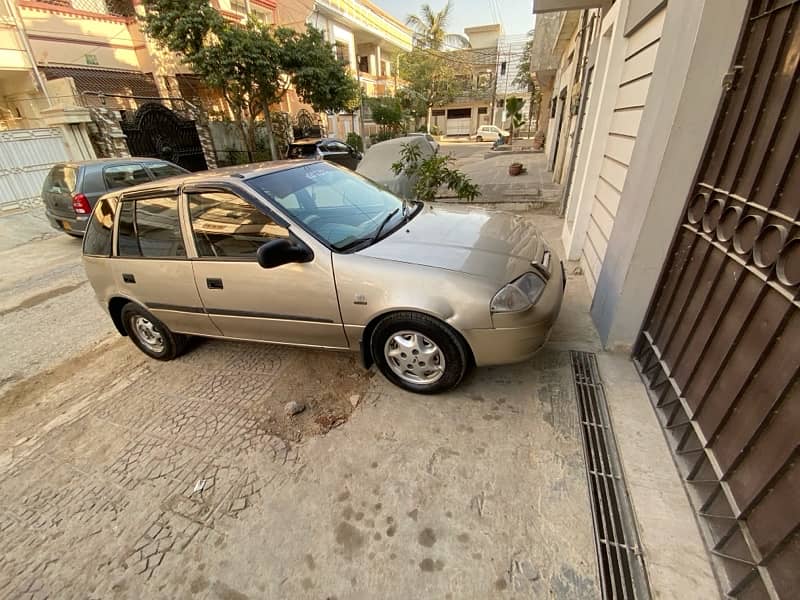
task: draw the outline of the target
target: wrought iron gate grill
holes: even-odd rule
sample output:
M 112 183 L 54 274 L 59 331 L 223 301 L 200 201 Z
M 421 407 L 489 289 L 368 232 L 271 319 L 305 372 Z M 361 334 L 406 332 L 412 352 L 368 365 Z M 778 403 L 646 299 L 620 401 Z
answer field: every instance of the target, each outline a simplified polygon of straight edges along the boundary
M 800 587 L 800 469 L 796 468 L 800 441 L 800 216 L 800 95 L 798 91 L 798 62 L 800 58 L 800 0 L 752 0 L 737 53 L 736 66 L 727 79 L 728 91 L 724 98 L 697 179 L 634 353 L 636 363 L 651 392 L 656 410 L 703 523 L 709 547 L 723 569 L 727 594 L 736 598 L 792 597 Z

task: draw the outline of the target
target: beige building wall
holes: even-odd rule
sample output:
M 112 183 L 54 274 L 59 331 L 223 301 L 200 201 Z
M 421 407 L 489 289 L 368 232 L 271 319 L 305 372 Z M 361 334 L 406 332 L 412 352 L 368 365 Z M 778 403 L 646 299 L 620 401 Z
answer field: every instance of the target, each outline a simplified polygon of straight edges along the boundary
M 662 9 L 652 17 L 626 40 L 624 62 L 619 84 L 608 93 L 617 93 L 610 125 L 602 151 L 601 166 L 592 192 L 590 184 L 585 193 L 591 193 L 593 199 L 587 233 L 581 259 L 590 289 L 594 290 L 614 224 L 621 195 L 625 185 L 632 156 L 635 149 L 642 116 L 645 109 L 666 11 Z
M 581 142 L 573 166 L 572 161 L 578 119 L 571 117 L 567 126 L 562 128 L 557 151 L 553 157 L 554 180 L 565 182 L 570 168 L 574 168 L 563 237 L 569 260 L 580 260 L 589 289 L 594 293 L 609 243 L 632 157 L 637 148 L 639 126 L 648 104 L 648 94 L 667 8 L 663 7 L 643 20 L 639 26 L 627 36 L 623 32 L 630 0 L 620 0 L 607 11 L 599 25 L 591 84 L 588 90 Z M 562 64 L 554 94 L 567 92 L 567 103 L 579 92 L 572 86 L 575 79 L 574 65 Z M 563 55 L 577 54 L 576 39 L 574 35 Z M 556 110 L 561 110 L 561 99 Z
M 41 65 L 54 64 L 73 66 L 88 66 L 139 71 L 140 67 L 137 51 L 144 48 L 144 43 L 136 28 L 132 26 L 132 19 L 102 15 L 81 14 L 76 11 L 61 9 L 56 5 L 44 7 L 37 4 L 18 1 L 19 10 L 37 63 Z

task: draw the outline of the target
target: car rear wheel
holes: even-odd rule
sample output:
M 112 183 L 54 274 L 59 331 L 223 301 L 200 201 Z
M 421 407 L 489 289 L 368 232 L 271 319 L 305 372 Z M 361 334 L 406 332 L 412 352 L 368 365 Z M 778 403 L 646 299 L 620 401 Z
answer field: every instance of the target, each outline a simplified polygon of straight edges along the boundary
M 395 385 L 415 393 L 434 394 L 454 388 L 463 378 L 469 366 L 469 351 L 462 339 L 447 325 L 432 317 L 418 313 L 404 312 L 387 316 L 378 323 L 371 337 L 370 346 L 373 358 L 384 376 Z
M 173 333 L 160 321 L 148 311 L 142 307 L 133 303 L 128 303 L 122 308 L 121 317 L 124 328 L 130 338 L 141 351 L 153 358 L 166 361 L 174 359 L 182 353 L 188 340 L 186 336 Z
M 483 137 L 479 135 L 476 137 L 476 141 L 479 142 L 483 142 Z

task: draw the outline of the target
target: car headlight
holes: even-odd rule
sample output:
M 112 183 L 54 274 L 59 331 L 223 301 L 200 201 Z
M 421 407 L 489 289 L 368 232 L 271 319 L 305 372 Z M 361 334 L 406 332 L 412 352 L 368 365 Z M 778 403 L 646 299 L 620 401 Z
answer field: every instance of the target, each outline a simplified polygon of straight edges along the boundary
M 537 302 L 545 289 L 546 283 L 538 274 L 532 273 L 526 273 L 514 281 L 508 284 L 498 291 L 491 302 L 490 307 L 492 313 L 501 312 L 515 312 L 525 310 Z

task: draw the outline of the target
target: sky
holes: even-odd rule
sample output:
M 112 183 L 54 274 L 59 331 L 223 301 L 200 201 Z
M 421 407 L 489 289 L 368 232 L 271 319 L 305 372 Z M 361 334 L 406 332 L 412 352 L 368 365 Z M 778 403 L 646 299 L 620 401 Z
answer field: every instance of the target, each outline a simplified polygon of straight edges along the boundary
M 492 9 L 493 5 L 497 9 L 496 13 L 500 15 L 504 33 L 508 35 L 523 34 L 533 28 L 532 0 L 451 0 L 454 6 L 448 28 L 450 33 L 462 33 L 465 27 L 488 24 L 497 22 Z M 420 6 L 427 3 L 437 13 L 444 5 L 447 0 L 371 0 L 377 5 L 403 22 L 409 13 L 418 14 Z

